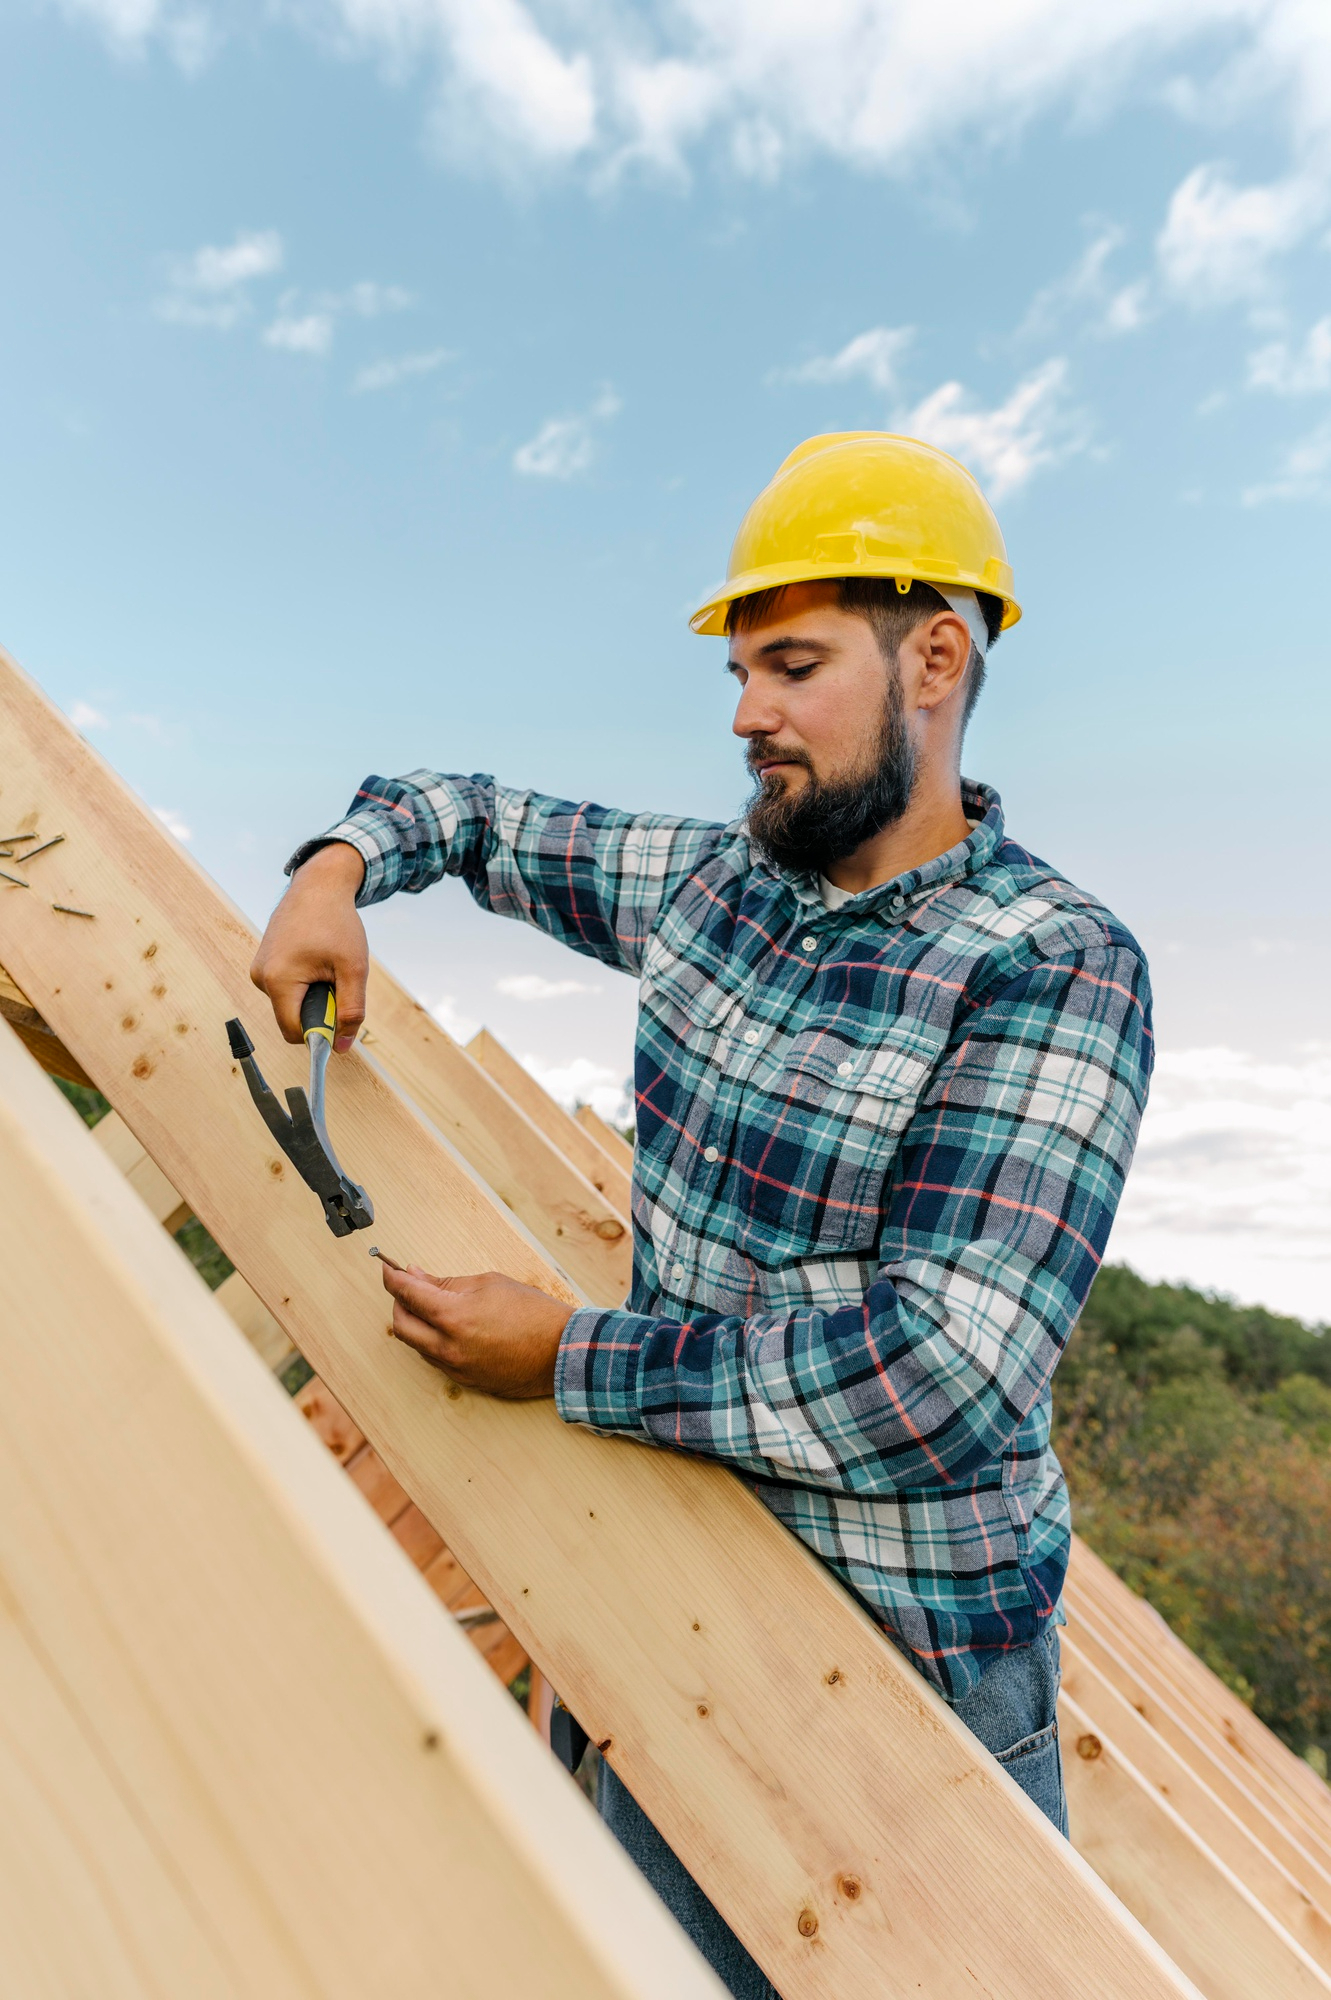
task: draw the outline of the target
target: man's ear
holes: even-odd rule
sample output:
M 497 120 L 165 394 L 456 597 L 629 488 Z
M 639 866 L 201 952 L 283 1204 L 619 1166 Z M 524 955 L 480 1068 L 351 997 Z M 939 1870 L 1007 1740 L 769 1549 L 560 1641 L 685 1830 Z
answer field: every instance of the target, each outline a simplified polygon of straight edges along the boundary
M 950 610 L 938 614 L 915 629 L 908 637 L 918 648 L 921 672 L 917 705 L 925 709 L 934 709 L 942 705 L 965 680 L 972 647 L 971 634 L 964 621 Z

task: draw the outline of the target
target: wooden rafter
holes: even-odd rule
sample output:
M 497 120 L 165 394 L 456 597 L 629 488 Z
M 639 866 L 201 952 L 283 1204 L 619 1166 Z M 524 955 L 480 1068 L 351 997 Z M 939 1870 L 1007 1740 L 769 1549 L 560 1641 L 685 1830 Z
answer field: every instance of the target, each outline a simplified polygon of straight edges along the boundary
M 27 2000 L 96 1993 L 98 1999 L 355 2000 L 372 1991 L 402 1999 L 530 1993 L 576 2000 L 703 2000 L 721 1989 L 405 1564 L 400 1561 L 119 1174 L 6 1033 L 0 1035 L 0 1559 L 5 1609 L 0 1640 L 0 1991 Z

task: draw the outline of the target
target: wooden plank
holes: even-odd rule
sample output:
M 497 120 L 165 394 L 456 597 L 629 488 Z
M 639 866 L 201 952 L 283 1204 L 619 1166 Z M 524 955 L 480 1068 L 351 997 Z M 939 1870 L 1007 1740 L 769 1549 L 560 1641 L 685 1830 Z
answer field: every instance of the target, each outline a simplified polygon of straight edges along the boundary
M 885 1965 L 898 1992 L 946 2000 L 987 1990 L 1034 2000 L 1188 1992 L 1187 1982 L 814 1558 L 723 1468 L 562 1426 L 549 1403 L 508 1404 L 462 1391 L 385 1335 L 384 1294 L 359 1238 L 332 1239 L 318 1205 L 277 1159 L 222 1042 L 222 1021 L 240 1011 L 275 1086 L 298 1080 L 305 1052 L 284 1045 L 246 978 L 254 938 L 185 853 L 7 659 L 0 663 L 4 803 L 67 835 L 50 857 L 52 893 L 96 912 L 75 927 L 32 898 L 0 894 L 0 956 L 238 1265 L 504 1619 L 553 1680 L 664 1834 L 789 2000 L 884 1994 Z M 553 1271 L 383 1077 L 355 1054 L 334 1065 L 329 1116 L 344 1161 L 373 1194 L 383 1247 L 441 1272 L 491 1267 L 568 1296 Z
M 172 1235 L 190 1218 L 190 1209 L 121 1118 L 113 1109 L 101 1118 L 93 1129 L 93 1138 L 134 1189 L 156 1220 Z
M 633 1167 L 633 1149 L 620 1134 L 599 1117 L 590 1105 L 583 1104 L 575 1112 L 575 1119 L 600 1147 L 603 1152 L 631 1178 Z
M 631 1177 L 606 1157 L 601 1148 L 487 1029 L 482 1029 L 467 1045 L 467 1052 L 595 1187 L 601 1191 L 619 1216 L 631 1215 Z
M 282 1327 L 252 1289 L 239 1271 L 234 1271 L 223 1281 L 214 1294 L 219 1304 L 272 1372 L 282 1372 L 297 1356 L 297 1350 Z
M 1331 1840 L 1331 1789 L 1278 1739 L 1171 1630 L 1155 1610 L 1135 1594 L 1084 1542 L 1075 1547 L 1069 1581 L 1073 1590 L 1093 1600 L 1134 1645 L 1151 1657 L 1183 1698 L 1207 1718 L 1248 1771 L 1260 1771 L 1265 1782 L 1286 1798 L 1305 1826 L 1324 1842 Z
M 1305 1885 L 1323 1908 L 1331 1908 L 1331 1881 L 1322 1852 L 1279 1797 L 1263 1790 L 1252 1770 L 1233 1757 L 1223 1739 L 1206 1731 L 1205 1725 L 1161 1693 L 1149 1664 L 1123 1653 L 1121 1634 L 1112 1639 L 1086 1612 L 1080 1602 L 1068 1600 L 1069 1633 L 1082 1653 L 1200 1778 L 1216 1793 L 1294 1877 Z
M 47 1073 L 91 1088 L 91 1079 L 50 1029 L 39 1013 L 4 969 L 0 965 L 0 1019 L 7 1021 Z
M 1171 1804 L 1193 1833 L 1208 1846 L 1260 1902 L 1265 1910 L 1314 1958 L 1324 1973 L 1331 1969 L 1331 1920 L 1307 1885 L 1281 1864 L 1235 1812 L 1211 1789 L 1079 1650 L 1065 1631 L 1062 1648 L 1063 1692 L 1087 1719 L 1098 1740 L 1107 1741 L 1130 1762 L 1148 1786 Z M 1098 1846 L 1098 1829 L 1079 1818 L 1071 1830 L 1074 1842 Z M 1076 1742 L 1064 1737 L 1064 1756 L 1075 1755 Z
M 1075 1701 L 1063 1695 L 1059 1708 L 1070 1822 L 1081 1829 L 1074 1837 L 1096 1870 L 1211 2000 L 1312 2000 L 1331 1991 L 1331 1984 L 1311 1957 L 1281 1928 L 1251 1893 L 1109 1740 L 1101 1737 Z
M 1327 1871 L 1331 1871 L 1331 1835 L 1319 1811 L 1287 1777 L 1284 1767 L 1262 1740 L 1271 1734 L 1175 1636 L 1149 1605 L 1129 1592 L 1125 1601 L 1121 1584 L 1112 1596 L 1106 1594 L 1098 1577 L 1088 1591 L 1084 1552 L 1076 1549 L 1068 1586 L 1068 1604 L 1110 1644 L 1123 1662 L 1233 1777 L 1287 1827 Z M 1296 1762 L 1274 1738 L 1270 1739 L 1287 1764 Z
M 192 1213 L 116 1112 L 110 1111 L 94 1127 L 93 1137 L 157 1221 L 173 1234 Z M 238 1271 L 231 1274 L 213 1295 L 271 1370 L 282 1368 L 296 1355 L 296 1349 Z M 520 1645 L 500 1622 L 495 1627 L 467 1634 L 475 1647 L 507 1684 L 527 1660 Z M 360 1464 L 360 1474 L 354 1481 L 388 1525 L 411 1505 L 404 1492 L 401 1506 L 388 1513 L 384 1512 L 385 1482 L 402 1491 L 364 1441 L 347 1468 Z M 303 1413 L 317 1413 L 323 1423 L 323 1440 L 339 1457 L 338 1444 L 328 1427 L 361 1437 L 316 1377 L 297 1399 Z M 403 1542 L 415 1565 L 424 1572 L 438 1553 L 438 1537 L 431 1545 Z M 380 1476 L 373 1497 L 366 1489 L 376 1467 Z M 464 1579 L 477 1604 L 483 1602 L 468 1578 Z
M 552 1140 L 383 968 L 376 963 L 371 967 L 364 1043 L 421 1111 L 457 1149 L 490 1189 L 510 1208 L 587 1297 L 596 1302 L 615 1306 L 626 1298 L 632 1276 L 632 1244 L 626 1200 L 621 1213 Z
M 536 1994 L 621 2000 L 716 1995 L 720 1989 L 617 1848 L 299 1422 L 286 1401 L 78 1121 L 5 1034 L 0 1043 L 0 1373 L 0 1557 L 5 1615 L 0 1624 L 0 1990 L 27 2000 L 113 1995 L 113 2000 L 306 2000 L 439 1995 L 442 1962 L 450 1995 Z

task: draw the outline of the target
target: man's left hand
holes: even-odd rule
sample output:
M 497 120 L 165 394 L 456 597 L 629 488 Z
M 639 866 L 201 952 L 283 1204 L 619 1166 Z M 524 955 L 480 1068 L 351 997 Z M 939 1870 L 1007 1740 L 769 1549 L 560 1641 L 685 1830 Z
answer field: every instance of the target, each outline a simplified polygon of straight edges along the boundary
M 554 1394 L 555 1364 L 560 1339 L 573 1308 L 532 1287 L 494 1272 L 458 1278 L 434 1278 L 417 1267 L 401 1270 L 383 1264 L 383 1285 L 395 1299 L 391 1332 L 463 1386 L 508 1399 L 544 1398 Z

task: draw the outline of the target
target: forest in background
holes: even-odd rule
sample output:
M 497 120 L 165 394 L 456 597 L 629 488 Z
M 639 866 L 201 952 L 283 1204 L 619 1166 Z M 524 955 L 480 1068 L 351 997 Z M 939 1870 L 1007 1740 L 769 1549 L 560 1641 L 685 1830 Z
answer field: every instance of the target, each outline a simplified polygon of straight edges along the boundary
M 1126 1582 L 1154 1605 L 1177 1633 L 1286 1743 L 1326 1777 L 1331 1730 L 1331 1339 L 1323 1329 L 1181 1286 L 1147 1283 L 1124 1265 L 1102 1269 L 1054 1381 L 1055 1443 L 1072 1491 L 1074 1527 Z

